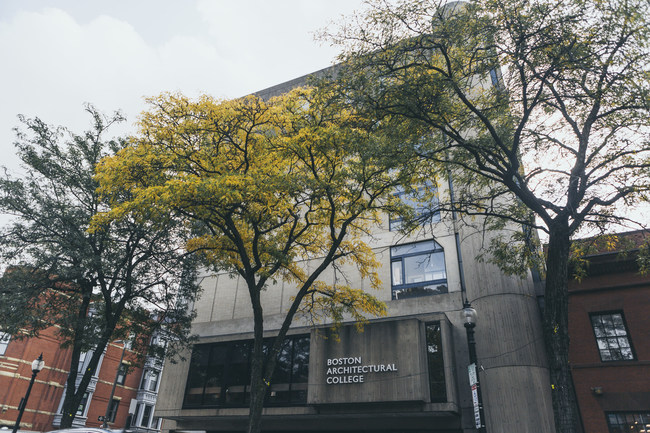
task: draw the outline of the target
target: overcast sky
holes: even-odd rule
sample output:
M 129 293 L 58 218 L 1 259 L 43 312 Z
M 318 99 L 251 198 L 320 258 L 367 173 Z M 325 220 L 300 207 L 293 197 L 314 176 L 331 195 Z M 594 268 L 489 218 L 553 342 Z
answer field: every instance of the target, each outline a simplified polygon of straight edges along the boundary
M 48 0 L 0 0 L 0 149 L 2 153 L 0 164 L 14 169 L 18 162 L 15 156 L 13 128 L 19 124 L 17 116 L 39 117 L 48 124 L 63 125 L 81 133 L 89 124 L 89 117 L 83 112 L 83 104 L 88 101 L 105 113 L 122 110 L 131 123 L 145 107 L 143 97 L 155 95 L 165 91 L 179 91 L 190 96 L 206 93 L 216 97 L 231 98 L 247 94 L 329 66 L 338 52 L 337 48 L 314 42 L 313 32 L 362 7 L 362 0 Z M 126 126 L 116 133 L 133 132 L 133 127 Z

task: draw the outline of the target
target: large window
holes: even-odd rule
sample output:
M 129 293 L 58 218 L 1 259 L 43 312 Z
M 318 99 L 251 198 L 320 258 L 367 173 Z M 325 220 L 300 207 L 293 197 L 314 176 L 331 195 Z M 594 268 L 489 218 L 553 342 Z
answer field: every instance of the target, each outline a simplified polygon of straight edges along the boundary
M 160 373 L 156 370 L 150 369 L 146 369 L 143 375 L 140 387 L 140 389 L 150 391 L 156 393 L 159 380 L 159 375 Z
M 118 369 L 118 371 L 116 379 L 116 383 L 120 385 L 124 385 L 126 377 L 126 373 L 128 369 L 128 365 L 124 363 L 121 363 Z
M 143 405 L 143 412 L 142 419 L 139 426 L 143 427 L 148 428 L 151 417 L 153 410 L 153 406 L 149 405 Z
M 111 422 L 111 423 L 115 422 L 116 417 L 120 402 L 121 401 L 117 399 L 113 399 L 110 404 L 109 410 L 108 411 L 108 415 L 107 422 Z
M 442 247 L 434 240 L 391 247 L 391 266 L 393 299 L 397 299 L 447 293 L 447 281 L 444 254 Z
M 591 313 L 591 321 L 595 336 L 600 355 L 602 361 L 611 361 L 634 360 L 635 358 L 622 312 L 601 312 L 601 313 Z
M 421 220 L 422 223 L 428 223 L 440 221 L 440 213 L 438 207 L 438 201 L 437 188 L 431 184 L 417 188 L 414 192 L 406 192 L 403 187 L 398 187 L 394 195 L 402 201 L 406 205 L 413 209 L 415 217 Z M 389 221 L 389 230 L 393 231 L 401 228 L 403 219 L 400 215 L 391 215 Z
M 198 345 L 193 350 L 184 401 L 184 407 L 217 406 L 243 407 L 248 405 L 250 389 L 250 361 L 252 346 L 251 340 Z M 294 336 L 286 338 L 279 356 L 266 400 L 269 405 L 293 405 L 306 403 L 309 359 L 309 336 Z M 270 339 L 264 343 L 267 348 L 271 343 Z
M 615 412 L 611 413 L 606 413 L 607 421 L 610 433 L 650 433 L 650 412 Z
M 10 336 L 8 333 L 0 332 L 0 355 L 4 355 L 8 346 L 10 340 Z
M 77 416 L 84 416 L 85 414 L 86 407 L 88 402 L 89 394 L 87 391 L 83 396 L 76 413 Z
M 432 402 L 442 402 L 446 401 L 446 390 L 444 365 L 442 349 L 441 328 L 439 322 L 426 324 L 426 333 L 427 355 L 430 393 Z

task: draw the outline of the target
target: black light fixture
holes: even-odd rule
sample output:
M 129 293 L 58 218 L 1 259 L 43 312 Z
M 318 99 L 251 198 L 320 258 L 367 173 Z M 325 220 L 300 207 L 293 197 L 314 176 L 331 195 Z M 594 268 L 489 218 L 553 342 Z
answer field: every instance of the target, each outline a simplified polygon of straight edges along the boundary
M 474 410 L 475 428 L 482 433 L 486 433 L 485 420 L 482 398 L 477 366 L 476 342 L 474 335 L 474 329 L 476 325 L 478 316 L 476 311 L 471 305 L 468 300 L 464 300 L 463 307 L 460 313 L 463 324 L 466 330 L 468 345 L 470 365 L 468 367 Z
M 45 364 L 43 360 L 43 354 L 41 353 L 38 358 L 33 361 L 31 367 L 32 371 L 32 375 L 25 397 L 21 401 L 19 405 L 19 411 L 18 416 L 13 429 L 11 433 L 15 433 L 18 431 L 23 414 L 36 377 L 39 372 L 44 368 Z

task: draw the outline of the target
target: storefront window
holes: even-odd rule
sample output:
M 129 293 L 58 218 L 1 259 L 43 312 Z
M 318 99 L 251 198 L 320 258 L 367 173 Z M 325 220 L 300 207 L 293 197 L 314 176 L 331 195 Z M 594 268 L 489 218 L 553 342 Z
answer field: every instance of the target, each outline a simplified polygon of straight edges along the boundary
M 428 362 L 429 383 L 431 399 L 432 402 L 442 402 L 446 401 L 446 390 L 443 355 L 442 348 L 441 330 L 439 322 L 426 324 L 427 363 Z
M 233 407 L 243 407 L 248 404 L 250 389 L 250 356 L 252 349 L 252 340 L 246 340 L 194 346 L 184 400 L 184 407 L 228 406 Z M 267 398 L 267 405 L 293 405 L 306 403 L 309 355 L 309 336 L 293 336 L 286 339 L 280 353 Z M 266 347 L 273 341 L 269 340 L 264 343 Z

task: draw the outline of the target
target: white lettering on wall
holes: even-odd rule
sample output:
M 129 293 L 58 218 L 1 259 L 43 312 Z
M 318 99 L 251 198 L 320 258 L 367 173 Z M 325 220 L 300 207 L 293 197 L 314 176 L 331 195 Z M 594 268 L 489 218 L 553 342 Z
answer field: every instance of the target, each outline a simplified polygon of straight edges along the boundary
M 353 357 L 327 358 L 327 374 L 326 382 L 328 385 L 335 384 L 341 384 L 364 383 L 364 374 L 371 373 L 397 372 L 396 364 L 363 364 L 361 356 Z

